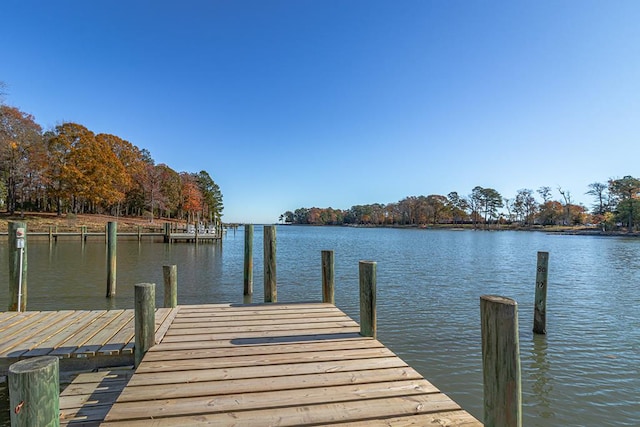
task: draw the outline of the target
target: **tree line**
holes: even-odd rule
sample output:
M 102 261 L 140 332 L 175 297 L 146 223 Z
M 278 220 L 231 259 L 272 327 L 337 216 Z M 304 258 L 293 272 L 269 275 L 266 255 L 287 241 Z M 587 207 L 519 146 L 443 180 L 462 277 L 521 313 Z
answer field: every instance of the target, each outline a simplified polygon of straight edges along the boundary
M 571 192 L 558 187 L 558 199 L 554 200 L 551 187 L 544 186 L 535 191 L 531 189 L 521 189 L 511 198 L 504 197 L 495 189 L 476 186 L 469 195 L 463 196 L 454 191 L 446 195 L 410 196 L 395 203 L 381 204 L 356 205 L 346 210 L 327 208 L 301 208 L 280 214 L 280 222 L 294 224 L 335 225 L 424 226 L 442 224 L 472 224 L 476 227 L 488 227 L 494 224 L 510 224 L 523 227 L 555 225 L 573 226 L 577 225 L 598 224 L 604 230 L 611 230 L 625 226 L 630 233 L 640 221 L 640 179 L 628 176 L 618 179 L 609 179 L 606 183 L 596 182 L 589 184 L 587 193 L 595 200 L 590 210 L 581 204 L 573 204 Z
M 0 102 L 0 207 L 12 214 L 19 210 L 64 213 L 105 213 L 113 215 L 147 216 L 151 221 L 156 217 L 176 218 L 191 221 L 220 221 L 223 210 L 223 197 L 219 187 L 207 172 L 203 170 L 197 173 L 177 172 L 165 164 L 156 164 L 148 150 L 140 148 L 118 136 L 93 132 L 81 124 L 66 122 L 44 131 L 31 115 Z

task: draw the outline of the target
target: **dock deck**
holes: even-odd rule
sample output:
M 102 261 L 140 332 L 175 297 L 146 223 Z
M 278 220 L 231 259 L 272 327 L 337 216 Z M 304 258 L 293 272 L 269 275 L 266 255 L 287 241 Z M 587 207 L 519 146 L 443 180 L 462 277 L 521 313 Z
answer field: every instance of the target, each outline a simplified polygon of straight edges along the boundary
M 314 425 L 347 424 L 351 426 L 396 425 L 480 426 L 479 422 L 378 341 L 359 336 L 359 325 L 332 304 L 222 305 L 182 306 L 161 342 L 149 351 L 105 418 L 104 426 L 150 426 L 225 425 L 241 426 L 272 425 Z
M 17 312 L 0 312 L 0 375 L 6 375 L 11 364 L 25 358 L 48 355 L 60 357 L 60 370 L 96 369 L 101 367 L 133 365 L 134 335 L 134 309 L 121 310 L 77 310 Z M 156 312 L 156 342 L 160 342 L 162 336 L 166 332 L 178 309 L 158 308 Z
M 176 309 L 159 309 L 156 319 L 156 345 L 149 350 L 136 370 L 121 369 L 81 374 L 62 391 L 60 401 L 61 425 L 106 426 L 189 426 L 193 425 L 244 426 L 338 425 L 345 426 L 479 426 L 483 425 L 436 388 L 376 339 L 360 336 L 358 324 L 333 305 L 321 303 L 263 304 L 241 305 L 225 304 L 180 306 Z M 0 337 L 3 366 L 8 366 L 7 359 L 16 359 L 47 352 L 61 357 L 61 370 L 65 360 L 90 360 L 102 354 L 107 359 L 132 354 L 133 314 L 132 310 L 115 310 L 111 312 L 78 312 L 0 313 Z M 97 338 L 110 334 L 97 327 L 112 325 L 128 325 L 107 340 Z M 45 332 L 44 324 L 55 325 L 56 332 Z M 73 329 L 79 338 L 73 341 Z M 21 333 L 30 331 L 26 339 Z

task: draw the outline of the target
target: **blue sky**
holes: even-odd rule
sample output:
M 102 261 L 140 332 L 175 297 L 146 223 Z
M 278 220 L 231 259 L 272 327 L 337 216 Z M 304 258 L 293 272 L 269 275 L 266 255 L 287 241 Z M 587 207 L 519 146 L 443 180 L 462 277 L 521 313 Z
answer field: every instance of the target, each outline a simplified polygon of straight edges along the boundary
M 356 204 L 396 202 L 409 195 L 445 194 L 454 191 L 467 196 L 476 185 L 494 188 L 511 199 L 518 189 L 546 186 L 570 191 L 574 201 L 591 205 L 587 184 L 627 175 L 639 176 L 640 86 L 640 0 L 471 1 L 358 1 L 266 1 L 54 1 L 6 0 L 0 7 L 0 80 L 9 86 L 5 102 L 33 115 L 46 129 L 67 120 L 80 123 L 97 133 L 112 133 L 150 151 L 157 163 L 165 163 L 177 171 L 208 171 L 224 192 L 225 222 L 272 223 L 285 211 L 314 206 L 346 209 Z

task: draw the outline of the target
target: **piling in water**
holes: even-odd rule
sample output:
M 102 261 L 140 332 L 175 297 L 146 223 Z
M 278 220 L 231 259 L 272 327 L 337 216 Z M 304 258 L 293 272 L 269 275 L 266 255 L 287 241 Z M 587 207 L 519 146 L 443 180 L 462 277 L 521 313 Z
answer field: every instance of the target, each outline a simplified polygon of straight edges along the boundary
M 134 285 L 135 291 L 134 309 L 135 323 L 135 338 L 134 359 L 135 367 L 138 367 L 144 355 L 155 343 L 155 284 L 151 283 L 143 283 Z
M 117 259 L 116 255 L 117 241 L 117 222 L 108 222 L 107 227 L 107 287 L 106 298 L 115 297 L 116 293 L 116 265 Z
M 264 248 L 264 301 L 273 303 L 277 302 L 276 269 L 276 230 L 275 226 L 264 226 L 264 240 L 263 244 Z
M 522 427 L 521 374 L 518 331 L 518 313 L 517 304 L 514 300 L 500 296 L 486 295 L 480 297 L 483 372 L 484 392 L 484 422 L 486 426 Z
M 323 250 L 321 253 L 322 275 L 322 282 L 323 302 L 326 303 L 335 304 L 335 283 L 334 260 L 334 251 L 330 250 Z
M 376 338 L 377 332 L 376 297 L 376 271 L 377 263 L 373 261 L 359 261 L 359 277 L 360 299 L 360 334 L 363 336 Z
M 536 289 L 535 290 L 534 319 L 533 332 L 537 334 L 546 334 L 546 305 L 548 278 L 548 269 L 549 253 L 539 251 L 537 255 Z
M 9 285 L 10 299 L 8 309 L 10 311 L 17 311 L 22 312 L 26 311 L 27 303 L 27 237 L 26 239 L 27 232 L 26 223 L 20 221 L 8 222 L 8 235 L 9 281 Z
M 177 307 L 177 265 L 164 265 L 163 268 L 164 292 L 164 308 L 173 308 Z
M 253 242 L 254 226 L 250 224 L 246 224 L 244 228 L 244 282 L 243 295 L 247 296 L 253 294 Z

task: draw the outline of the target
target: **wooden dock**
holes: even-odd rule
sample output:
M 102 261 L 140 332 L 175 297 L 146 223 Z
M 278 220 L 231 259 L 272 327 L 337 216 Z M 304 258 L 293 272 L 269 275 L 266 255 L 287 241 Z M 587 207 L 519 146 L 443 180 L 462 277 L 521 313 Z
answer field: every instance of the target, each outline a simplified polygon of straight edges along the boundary
M 108 310 L 77 311 L 73 310 L 32 312 L 0 312 L 0 375 L 6 375 L 11 364 L 24 358 L 48 355 L 60 357 L 60 370 L 77 370 L 133 364 L 134 334 L 134 309 Z M 168 328 L 178 309 L 158 308 L 156 312 L 156 341 L 160 342 L 162 336 Z
M 225 304 L 180 306 L 175 309 L 158 309 L 156 320 L 156 345 L 149 350 L 136 370 L 124 369 L 81 374 L 65 387 L 60 396 L 61 426 L 189 426 L 193 425 L 248 426 L 336 425 L 347 426 L 479 426 L 483 425 L 436 388 L 376 339 L 361 336 L 359 325 L 332 304 L 320 303 L 260 304 L 243 305 Z M 61 368 L 72 366 L 63 362 L 97 359 L 103 355 L 102 366 L 115 365 L 123 354 L 133 360 L 133 310 L 74 312 L 0 313 L 0 337 L 3 366 L 8 366 L 8 361 L 40 354 L 54 354 L 61 357 Z
M 182 306 L 161 342 L 149 351 L 106 416 L 104 426 L 159 426 L 218 425 L 222 426 L 313 425 L 347 424 L 351 426 L 400 425 L 476 426 L 481 424 L 378 341 L 359 336 L 359 325 L 332 304 L 225 305 Z

